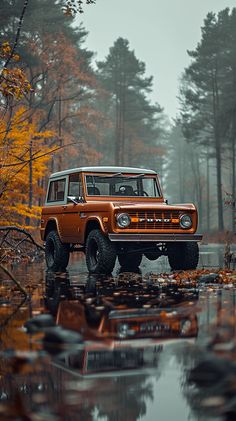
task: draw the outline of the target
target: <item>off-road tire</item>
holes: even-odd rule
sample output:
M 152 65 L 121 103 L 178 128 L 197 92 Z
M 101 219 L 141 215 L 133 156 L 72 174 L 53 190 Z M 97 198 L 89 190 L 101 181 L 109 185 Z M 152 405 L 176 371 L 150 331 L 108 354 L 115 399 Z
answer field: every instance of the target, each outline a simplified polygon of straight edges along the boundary
M 141 263 L 142 259 L 142 253 L 138 252 L 135 252 L 131 253 L 126 253 L 118 254 L 118 259 L 120 266 L 126 269 L 131 269 L 139 267 Z
M 116 249 L 114 245 L 110 241 L 99 229 L 93 229 L 89 234 L 87 238 L 85 251 L 86 253 L 86 261 L 87 267 L 90 273 L 94 273 L 109 274 L 111 273 L 114 267 L 116 259 Z
M 58 231 L 53 230 L 48 233 L 46 237 L 45 250 L 45 255 L 47 267 L 48 269 L 56 272 L 57 271 L 61 271 L 65 270 L 68 264 L 69 260 L 70 253 L 69 244 L 66 244 L 62 243 L 57 232 Z
M 196 269 L 198 264 L 199 256 L 199 250 L 197 242 L 180 242 L 182 243 L 169 244 L 167 248 L 168 252 L 168 259 L 172 270 L 185 270 Z

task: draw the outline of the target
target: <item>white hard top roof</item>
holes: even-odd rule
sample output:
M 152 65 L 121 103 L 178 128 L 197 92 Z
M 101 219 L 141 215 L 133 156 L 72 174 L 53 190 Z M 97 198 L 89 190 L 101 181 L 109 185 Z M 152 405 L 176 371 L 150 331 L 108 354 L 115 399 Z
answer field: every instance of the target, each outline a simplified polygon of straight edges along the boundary
M 69 174 L 74 173 L 80 172 L 103 173 L 120 173 L 124 174 L 126 173 L 143 174 L 156 174 L 156 172 L 152 170 L 148 169 L 138 168 L 126 167 L 106 166 L 100 166 L 94 167 L 96 166 L 92 167 L 84 167 L 69 169 L 51 174 L 50 178 L 58 177 Z

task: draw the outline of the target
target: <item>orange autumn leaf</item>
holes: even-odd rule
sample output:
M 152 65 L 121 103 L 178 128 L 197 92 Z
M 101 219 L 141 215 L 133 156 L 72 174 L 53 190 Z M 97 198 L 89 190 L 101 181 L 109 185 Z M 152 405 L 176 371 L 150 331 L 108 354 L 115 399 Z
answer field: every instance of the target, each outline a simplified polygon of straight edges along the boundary
M 40 208 L 38 204 L 39 195 L 43 195 L 40 186 L 40 181 L 47 171 L 47 163 L 51 156 L 52 148 L 48 147 L 46 141 L 54 135 L 52 131 L 37 132 L 37 122 L 28 118 L 25 108 L 20 108 L 11 119 L 9 128 L 6 121 L 0 121 L 0 146 L 1 150 L 0 165 L 1 169 L 0 182 L 0 196 L 1 202 L 0 215 L 2 224 L 14 224 L 18 226 L 25 226 L 25 220 L 27 217 L 37 221 L 40 217 Z M 32 173 L 32 186 L 34 195 L 33 199 L 34 203 L 30 207 L 28 202 L 30 179 L 30 166 Z

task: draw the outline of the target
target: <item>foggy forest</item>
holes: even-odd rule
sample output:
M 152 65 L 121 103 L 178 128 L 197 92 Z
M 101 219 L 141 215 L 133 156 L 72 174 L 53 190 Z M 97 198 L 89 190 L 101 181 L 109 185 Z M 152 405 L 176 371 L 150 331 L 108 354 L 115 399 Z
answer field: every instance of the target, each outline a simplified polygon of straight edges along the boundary
M 164 191 L 169 203 L 195 202 L 199 212 L 199 228 L 202 232 L 217 235 L 225 231 L 235 232 L 235 189 L 236 85 L 236 9 L 224 9 L 217 14 L 209 12 L 202 25 L 201 38 L 193 51 L 188 51 L 190 65 L 182 71 L 179 89 L 180 112 L 175 119 L 170 119 L 160 103 L 153 103 L 150 98 L 154 76 L 146 74 L 146 66 L 141 57 L 137 57 L 128 39 L 120 37 L 111 46 L 103 61 L 93 60 L 95 52 L 86 48 L 86 27 L 73 25 L 76 10 L 73 2 L 37 0 L 25 1 L 17 0 L 13 9 L 10 0 L 2 0 L 0 6 L 0 21 L 1 47 L 0 51 L 1 69 L 0 82 L 1 106 L 1 176 L 0 180 L 1 216 L 2 224 L 35 228 L 39 225 L 40 207 L 44 202 L 47 176 L 52 172 L 64 169 L 89 165 L 121 165 L 154 169 L 159 173 Z M 23 23 L 18 25 L 20 15 Z M 91 1 L 89 7 L 96 7 Z
M 220 2 L 228 5 L 231 0 L 180 0 L 175 2 L 124 0 L 0 0 L 0 421 L 156 421 L 231 421 L 236 419 L 236 241 L 236 7 L 218 7 Z M 99 32 L 110 44 L 104 56 L 101 48 L 89 48 L 89 33 L 98 38 Z M 176 100 L 176 92 L 169 86 L 174 79 L 178 85 L 176 115 L 171 115 L 167 99 Z M 184 37 L 189 33 L 200 35 L 190 50 L 183 46 Z M 94 14 L 87 29 L 85 15 L 92 10 Z M 119 35 L 112 38 L 111 25 L 117 24 Z M 177 47 L 184 49 L 187 66 Z M 134 38 L 125 28 L 126 24 L 134 30 Z M 151 58 L 157 71 L 149 72 Z M 176 49 L 176 54 L 169 54 L 168 45 Z M 204 11 L 214 1 L 214 10 Z M 180 23 L 186 23 L 185 32 L 181 32 Z M 149 26 L 153 39 L 146 34 Z M 182 73 L 177 75 L 177 61 Z

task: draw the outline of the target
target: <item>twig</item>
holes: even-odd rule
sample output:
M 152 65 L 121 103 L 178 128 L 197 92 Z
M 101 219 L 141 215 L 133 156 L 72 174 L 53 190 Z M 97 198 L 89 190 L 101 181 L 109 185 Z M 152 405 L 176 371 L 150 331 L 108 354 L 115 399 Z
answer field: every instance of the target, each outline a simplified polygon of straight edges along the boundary
M 4 235 L 0 244 L 0 248 L 1 248 L 7 237 L 10 231 L 8 230 L 6 234 Z
M 3 265 L 0 262 L 0 268 L 8 275 L 25 297 L 26 298 L 28 297 L 27 294 L 26 290 L 24 289 L 16 279 L 12 273 Z
M 26 237 L 30 238 L 31 241 L 35 246 L 43 251 L 44 251 L 44 247 L 37 243 L 34 239 L 31 234 L 24 229 L 19 228 L 15 226 L 0 226 L 0 231 L 15 231 L 23 233 Z
M 26 10 L 28 4 L 28 0 L 25 0 L 24 3 L 20 18 L 19 17 L 19 21 L 16 35 L 13 47 L 9 56 L 6 61 L 4 65 L 4 67 L 5 69 L 8 65 L 14 54 L 19 40 L 21 28 L 22 26 L 23 20 Z
M 40 151 L 35 152 L 33 155 L 34 157 L 31 159 L 16 163 L 1 165 L 1 168 L 14 167 L 21 165 L 25 165 L 29 163 L 31 161 L 33 161 L 48 155 L 53 153 L 63 148 L 73 145 L 77 145 L 80 143 L 74 142 L 71 143 L 67 145 L 65 145 L 59 146 L 54 149 L 42 154 L 38 156 L 34 156 L 35 155 Z M 22 169 L 21 167 L 20 172 Z

